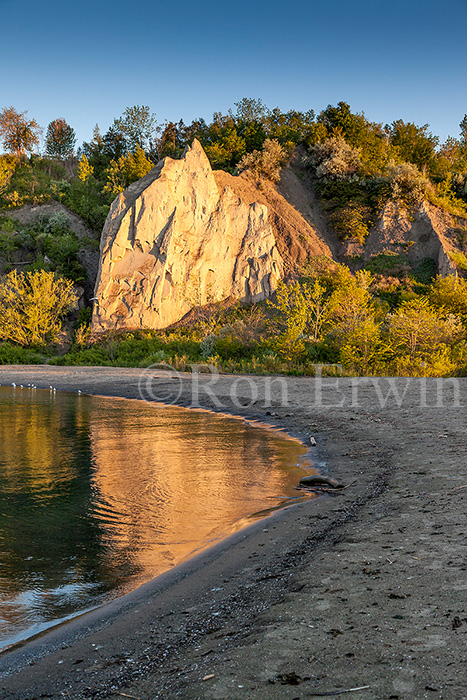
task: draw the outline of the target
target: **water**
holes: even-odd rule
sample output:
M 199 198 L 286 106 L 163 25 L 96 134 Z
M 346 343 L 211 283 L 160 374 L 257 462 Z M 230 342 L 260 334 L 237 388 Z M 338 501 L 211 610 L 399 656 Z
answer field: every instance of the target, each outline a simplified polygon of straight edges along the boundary
M 116 596 L 165 571 L 211 543 L 251 521 L 254 516 L 298 496 L 293 487 L 304 473 L 298 466 L 305 450 L 299 443 L 238 420 L 204 412 L 150 405 L 140 402 L 27 389 L 0 387 L 0 649 L 19 641 L 67 617 Z

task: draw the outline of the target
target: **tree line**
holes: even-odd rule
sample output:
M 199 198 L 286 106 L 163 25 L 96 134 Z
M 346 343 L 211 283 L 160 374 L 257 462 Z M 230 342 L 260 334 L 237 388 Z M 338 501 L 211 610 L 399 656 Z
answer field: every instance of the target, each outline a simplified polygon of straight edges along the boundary
M 278 178 L 279 167 L 299 144 L 307 154 L 306 164 L 317 178 L 318 190 L 340 237 L 354 237 L 363 240 L 384 197 L 392 196 L 415 200 L 430 191 L 433 202 L 462 215 L 467 212 L 463 205 L 467 200 L 467 114 L 461 119 L 459 136 L 447 138 L 443 143 L 430 130 L 428 124 L 419 125 L 399 119 L 385 125 L 368 120 L 363 113 L 354 113 L 346 102 L 330 105 L 318 113 L 311 109 L 307 111 L 268 109 L 259 98 L 244 98 L 225 114 L 216 111 L 210 123 L 199 117 L 186 125 L 183 120 L 159 123 L 155 114 L 145 105 L 128 106 L 103 134 L 97 124 L 90 139 L 76 148 L 76 133 L 63 117 L 52 120 L 46 129 L 42 157 L 38 152 L 42 129 L 36 120 L 12 107 L 5 107 L 0 113 L 0 137 L 5 153 L 0 159 L 0 208 L 16 207 L 28 201 L 39 203 L 51 198 L 60 199 L 97 230 L 102 224 L 111 200 L 131 183 L 143 176 L 164 156 L 178 158 L 195 137 L 200 141 L 213 167 L 233 173 L 247 170 L 255 177 Z

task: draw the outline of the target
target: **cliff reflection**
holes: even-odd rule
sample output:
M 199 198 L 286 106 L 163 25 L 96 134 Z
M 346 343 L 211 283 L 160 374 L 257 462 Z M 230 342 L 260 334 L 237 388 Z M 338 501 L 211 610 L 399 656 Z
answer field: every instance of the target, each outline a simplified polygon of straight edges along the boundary
M 250 427 L 243 422 L 199 412 L 171 408 L 156 410 L 152 407 L 123 402 L 120 407 L 90 424 L 91 444 L 95 467 L 94 482 L 99 492 L 99 513 L 114 547 L 131 554 L 135 563 L 145 568 L 163 570 L 221 535 L 232 531 L 236 522 L 247 515 L 277 504 L 281 498 L 291 495 L 293 479 L 298 480 L 298 470 L 294 468 L 304 450 L 298 443 L 285 440 L 263 430 Z
M 302 473 L 296 466 L 304 450 L 299 444 L 239 421 L 202 412 L 152 406 L 139 402 L 39 391 L 0 388 L 0 646 L 16 641 L 56 620 L 130 588 L 166 570 L 214 540 L 236 529 L 241 518 L 275 506 L 285 497 L 297 494 L 292 489 Z

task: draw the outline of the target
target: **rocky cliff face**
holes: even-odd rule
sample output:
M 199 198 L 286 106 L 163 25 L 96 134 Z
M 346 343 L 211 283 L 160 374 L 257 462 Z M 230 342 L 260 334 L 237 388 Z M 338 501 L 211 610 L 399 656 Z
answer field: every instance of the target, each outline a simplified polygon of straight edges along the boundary
M 97 278 L 92 326 L 95 332 L 110 329 L 164 328 L 177 321 L 195 306 L 232 297 L 248 302 L 257 301 L 269 296 L 284 273 L 283 264 L 268 217 L 267 207 L 257 202 L 246 203 L 236 195 L 230 187 L 218 188 L 208 160 L 200 144 L 196 140 L 180 160 L 165 159 L 141 180 L 133 184 L 113 202 L 102 233 L 99 270 Z
M 417 263 L 426 258 L 432 258 L 437 265 L 439 273 L 444 276 L 456 273 L 456 267 L 449 256 L 450 251 L 459 251 L 459 232 L 464 224 L 456 218 L 424 200 L 415 212 L 409 212 L 407 208 L 393 201 L 388 201 L 384 207 L 377 222 L 372 228 L 364 246 L 352 240 L 343 242 L 338 256 L 344 261 L 347 257 L 359 257 L 366 262 L 374 256 L 384 252 L 405 253 L 410 262 Z

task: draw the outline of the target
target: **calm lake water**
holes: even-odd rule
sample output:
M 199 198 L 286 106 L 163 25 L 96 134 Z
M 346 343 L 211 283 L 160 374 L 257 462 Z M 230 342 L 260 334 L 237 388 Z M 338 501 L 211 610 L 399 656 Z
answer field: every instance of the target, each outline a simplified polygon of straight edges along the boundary
M 298 466 L 306 450 L 298 443 L 238 420 L 204 412 L 151 405 L 140 402 L 27 389 L 0 387 L 0 649 L 20 641 L 63 619 L 123 593 L 166 570 L 267 511 L 298 497 L 293 487 L 304 473 Z

